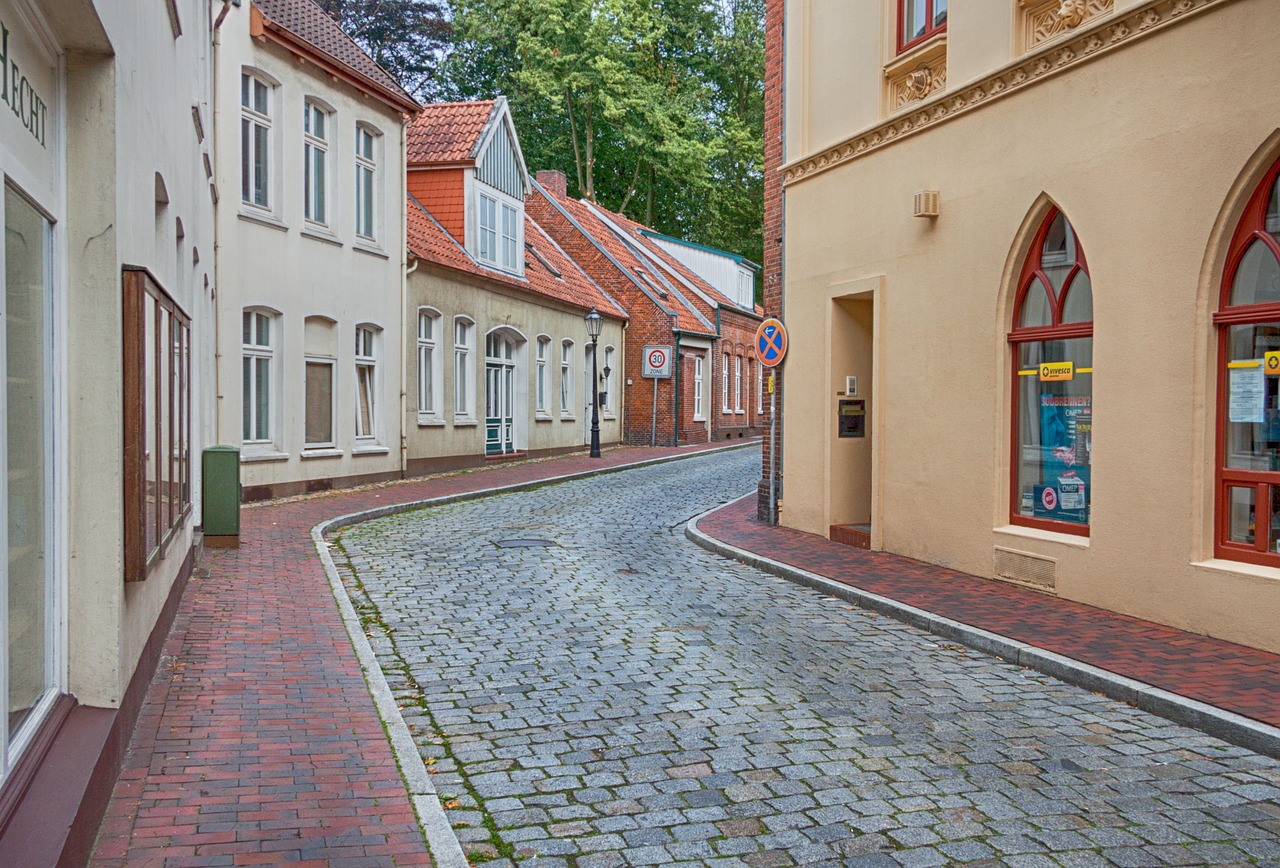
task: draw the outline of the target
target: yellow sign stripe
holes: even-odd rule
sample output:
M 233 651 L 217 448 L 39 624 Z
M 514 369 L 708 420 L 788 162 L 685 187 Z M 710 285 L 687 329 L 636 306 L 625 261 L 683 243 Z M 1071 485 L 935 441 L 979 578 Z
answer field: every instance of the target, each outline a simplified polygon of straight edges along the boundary
M 1228 368 L 1244 368 L 1259 367 L 1261 364 L 1260 360 L 1241 360 L 1228 363 Z
M 1017 372 L 1019 376 L 1036 376 L 1040 373 L 1038 368 L 1036 369 L 1024 370 L 1020 370 Z M 1092 373 L 1094 369 L 1090 367 L 1088 368 L 1077 368 L 1075 373 Z

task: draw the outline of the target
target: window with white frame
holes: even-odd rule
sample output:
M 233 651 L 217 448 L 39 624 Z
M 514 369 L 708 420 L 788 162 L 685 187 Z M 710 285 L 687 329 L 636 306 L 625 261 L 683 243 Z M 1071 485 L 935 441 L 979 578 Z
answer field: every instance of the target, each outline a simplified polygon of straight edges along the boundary
M 501 267 L 509 271 L 517 271 L 518 244 L 519 234 L 518 221 L 519 217 L 517 210 L 504 202 L 501 206 L 502 216 Z
M 604 377 L 604 385 L 605 399 L 604 408 L 607 413 L 614 413 L 616 406 L 613 384 L 617 373 L 615 361 L 615 349 L 611 346 L 606 346 L 604 353 Z
M 536 411 L 540 413 L 548 413 L 548 359 L 551 340 L 548 336 L 538 336 L 536 350 Z
M 484 262 L 497 263 L 497 201 L 493 198 L 480 194 L 478 198 L 478 258 Z
M 729 397 L 729 364 L 730 358 L 727 353 L 722 355 L 722 412 L 726 413 L 730 412 Z
M 459 418 L 467 419 L 473 415 L 473 393 L 474 385 L 471 370 L 472 337 L 474 333 L 474 322 L 465 317 L 454 317 L 454 374 L 455 420 Z
M 742 356 L 734 356 L 734 409 L 735 413 L 742 413 Z
M 308 100 L 304 104 L 304 216 L 307 221 L 327 226 L 327 163 L 329 114 L 314 101 Z
M 355 198 L 356 212 L 356 232 L 359 237 L 371 241 L 376 240 L 377 227 L 375 223 L 376 205 L 377 153 L 376 149 L 380 136 L 365 127 L 356 126 L 356 194 Z
M 356 415 L 356 439 L 361 440 L 376 440 L 376 426 L 379 419 L 378 415 L 377 340 L 378 336 L 376 326 L 357 326 L 355 333 Z
M 420 416 L 436 416 L 440 415 L 439 400 L 440 387 L 438 381 L 440 370 L 438 351 L 438 334 L 440 327 L 440 313 L 431 308 L 422 307 L 418 309 L 417 344 L 418 412 Z
M 477 193 L 478 226 L 477 233 L 478 258 L 482 261 L 513 273 L 523 272 L 523 259 L 520 254 L 523 233 L 521 208 L 495 196 Z
M 573 365 L 573 341 L 567 339 L 562 342 L 561 365 L 561 416 L 569 417 L 573 416 L 574 410 Z
M 271 111 L 272 86 L 260 77 L 248 72 L 241 72 L 241 158 L 242 203 L 269 210 L 272 206 L 270 194 L 271 166 L 270 152 L 273 120 Z
M 333 448 L 336 444 L 335 421 L 335 392 L 336 338 L 334 320 L 321 316 L 308 316 L 304 322 L 305 375 L 304 390 L 304 446 L 308 450 Z
M 273 340 L 275 317 L 271 312 L 246 308 L 242 315 L 242 326 L 243 442 L 247 445 L 272 443 L 274 434 L 273 418 L 274 400 L 273 370 L 275 355 Z
M 693 417 L 695 421 L 702 421 L 704 417 L 703 395 L 704 375 L 704 358 L 700 356 L 694 356 L 694 374 Z

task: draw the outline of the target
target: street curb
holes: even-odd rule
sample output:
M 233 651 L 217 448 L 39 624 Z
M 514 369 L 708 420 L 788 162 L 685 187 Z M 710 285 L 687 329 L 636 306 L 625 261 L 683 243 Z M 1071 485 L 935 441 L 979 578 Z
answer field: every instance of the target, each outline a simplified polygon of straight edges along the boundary
M 688 520 L 684 536 L 706 550 L 741 562 L 778 577 L 811 588 L 896 619 L 933 634 L 1111 698 L 1226 741 L 1280 759 L 1280 728 L 1276 727 L 1026 643 L 964 623 L 744 550 L 708 535 L 698 527 L 699 520 L 756 494 L 752 492 L 727 504 L 719 505 Z
M 325 537 L 330 532 L 375 519 L 423 508 L 477 499 L 496 494 L 525 491 L 545 485 L 570 481 L 757 446 L 760 442 L 754 439 L 733 445 L 662 457 L 506 485 L 383 506 L 338 516 L 314 525 L 310 534 L 378 713 L 386 729 L 388 738 L 435 865 L 439 868 L 468 868 L 468 860 L 442 806 L 432 781 L 370 643 L 361 626 L 359 617 L 342 582 Z

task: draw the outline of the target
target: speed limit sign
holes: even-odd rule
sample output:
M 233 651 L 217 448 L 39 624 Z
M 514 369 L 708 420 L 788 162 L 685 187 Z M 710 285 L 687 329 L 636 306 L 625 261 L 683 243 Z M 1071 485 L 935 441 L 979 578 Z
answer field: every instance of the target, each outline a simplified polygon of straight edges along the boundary
M 658 346 L 654 345 L 644 347 L 642 370 L 642 377 L 647 378 L 661 379 L 671 377 L 672 371 L 672 348 L 668 346 Z

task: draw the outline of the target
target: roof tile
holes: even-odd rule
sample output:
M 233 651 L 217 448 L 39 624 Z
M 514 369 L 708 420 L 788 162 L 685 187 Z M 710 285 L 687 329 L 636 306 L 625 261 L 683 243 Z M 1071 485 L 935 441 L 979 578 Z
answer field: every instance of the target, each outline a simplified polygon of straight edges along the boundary
M 454 163 L 471 161 L 474 149 L 493 112 L 496 100 L 428 104 L 414 118 L 408 129 L 407 156 L 409 165 L 435 163 Z

